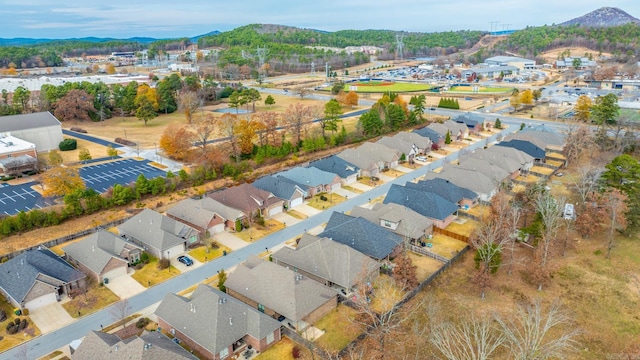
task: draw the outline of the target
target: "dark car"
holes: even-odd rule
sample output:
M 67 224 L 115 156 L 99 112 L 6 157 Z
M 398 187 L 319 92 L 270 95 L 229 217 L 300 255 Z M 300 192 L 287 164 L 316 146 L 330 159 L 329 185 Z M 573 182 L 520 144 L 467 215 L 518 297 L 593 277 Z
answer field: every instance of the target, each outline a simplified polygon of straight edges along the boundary
M 189 266 L 193 265 L 193 260 L 186 256 L 180 256 L 177 258 L 179 262 L 183 263 L 184 265 Z

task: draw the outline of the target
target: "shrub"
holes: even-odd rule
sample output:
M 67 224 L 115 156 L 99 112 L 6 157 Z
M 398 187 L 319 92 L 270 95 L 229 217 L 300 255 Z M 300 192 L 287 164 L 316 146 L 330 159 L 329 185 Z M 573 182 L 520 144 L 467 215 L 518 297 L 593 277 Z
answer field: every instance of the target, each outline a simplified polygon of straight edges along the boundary
M 220 247 L 218 243 L 214 241 L 214 242 L 211 243 L 211 248 L 214 249 L 218 249 Z
M 87 131 L 81 128 L 75 127 L 73 127 L 69 130 L 74 131 L 80 133 L 87 133 Z
M 59 143 L 59 150 L 62 151 L 68 151 L 75 150 L 77 147 L 77 141 L 74 139 L 64 139 L 63 141 Z
M 15 334 L 17 333 L 19 329 L 17 328 L 19 327 L 12 323 L 11 322 L 9 326 L 7 326 L 6 330 L 8 334 Z
M 329 199 L 324 195 L 320 195 L 320 200 L 322 201 L 326 201 Z
M 145 318 L 140 318 L 136 323 L 136 327 L 140 329 L 141 329 L 147 326 L 150 322 L 149 318 Z
M 7 315 L 5 310 L 4 309 L 0 309 L 0 322 L 3 322 L 7 319 Z
M 10 329 L 11 328 L 15 326 L 16 325 L 12 322 L 10 322 L 6 325 L 5 329 L 8 333 Z
M 162 258 L 164 259 L 160 259 L 160 261 L 158 263 L 159 269 L 164 269 L 168 268 L 170 264 L 170 260 L 166 258 Z
M 20 322 L 19 329 L 19 330 L 23 330 L 27 328 L 28 324 L 28 322 L 26 318 L 25 318 Z
M 21 320 L 20 318 L 15 318 L 14 321 L 14 323 L 16 326 L 20 324 Z
M 301 348 L 297 345 L 295 345 L 292 349 L 292 357 L 295 359 L 297 359 L 301 358 L 302 354 L 302 352 Z
M 141 262 L 145 264 L 147 264 L 149 261 L 149 257 L 148 253 L 144 252 L 142 252 L 140 259 Z

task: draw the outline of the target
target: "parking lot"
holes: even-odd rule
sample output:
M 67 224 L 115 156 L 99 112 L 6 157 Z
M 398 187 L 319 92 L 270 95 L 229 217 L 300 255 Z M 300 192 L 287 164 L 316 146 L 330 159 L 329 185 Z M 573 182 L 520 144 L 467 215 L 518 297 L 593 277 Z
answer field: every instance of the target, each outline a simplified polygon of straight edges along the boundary
M 45 199 L 36 191 L 32 189 L 32 186 L 39 184 L 35 182 L 24 183 L 26 184 L 15 185 L 11 185 L 4 183 L 0 189 L 0 214 L 13 215 L 21 211 L 28 211 L 35 208 L 43 208 L 53 204 L 52 200 Z
M 137 177 L 142 173 L 148 180 L 160 176 L 165 176 L 166 172 L 150 165 L 148 160 L 139 161 L 131 159 L 126 159 L 117 161 L 94 165 L 83 167 L 80 170 L 80 175 L 87 186 L 101 193 L 104 192 L 114 185 L 119 184 L 125 185 L 136 181 Z

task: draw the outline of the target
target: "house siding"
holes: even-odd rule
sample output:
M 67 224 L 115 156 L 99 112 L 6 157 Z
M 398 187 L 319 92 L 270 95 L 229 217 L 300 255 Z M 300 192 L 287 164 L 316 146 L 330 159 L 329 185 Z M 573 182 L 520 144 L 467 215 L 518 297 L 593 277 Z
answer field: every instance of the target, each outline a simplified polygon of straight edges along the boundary
M 41 282 L 37 281 L 24 298 L 23 303 L 28 303 L 28 302 L 47 294 L 56 293 L 57 291 L 55 286 L 45 284 Z M 18 306 L 18 307 L 22 308 L 22 305 Z M 57 299 L 57 293 L 56 296 Z
M 128 263 L 124 260 L 120 260 L 116 258 L 111 258 L 100 274 L 100 278 L 101 277 L 105 274 L 113 270 L 119 269 L 124 267 L 128 269 Z M 101 279 L 98 278 L 98 282 L 101 282 Z M 127 271 L 125 271 L 126 275 Z
M 158 317 L 158 324 L 161 328 L 166 330 L 168 332 L 172 329 L 174 329 L 176 338 L 183 342 L 192 350 L 202 358 L 208 360 L 219 360 L 219 354 L 214 354 L 212 353 L 201 345 L 197 343 L 180 331 L 169 324 L 162 318 Z M 230 354 L 232 354 L 231 345 L 229 346 Z
M 329 313 L 329 312 L 337 307 L 337 295 L 330 299 L 322 305 L 310 313 L 310 314 L 303 318 L 304 321 L 310 324 L 314 324 L 315 323 Z
M 258 309 L 258 302 L 249 298 L 238 292 L 234 290 L 227 287 L 227 293 L 231 296 L 254 308 L 254 309 Z M 276 319 L 282 314 L 279 313 L 272 309 L 265 306 L 264 309 L 264 313 Z

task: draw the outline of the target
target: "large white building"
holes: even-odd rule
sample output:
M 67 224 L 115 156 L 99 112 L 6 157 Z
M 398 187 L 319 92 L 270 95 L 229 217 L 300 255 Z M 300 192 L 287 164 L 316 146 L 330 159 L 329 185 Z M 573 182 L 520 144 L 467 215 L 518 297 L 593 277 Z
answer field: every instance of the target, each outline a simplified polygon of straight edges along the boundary
M 59 120 L 49 112 L 40 112 L 38 113 L 25 114 L 4 116 L 0 117 L 0 133 L 7 133 L 14 137 L 24 140 L 35 145 L 37 152 L 47 151 L 57 149 L 59 144 L 63 139 L 61 124 Z
M 532 60 L 518 57 L 510 56 L 495 56 L 486 59 L 485 63 L 490 66 L 512 66 L 516 67 L 521 70 L 530 69 L 534 69 L 536 66 L 535 60 Z

